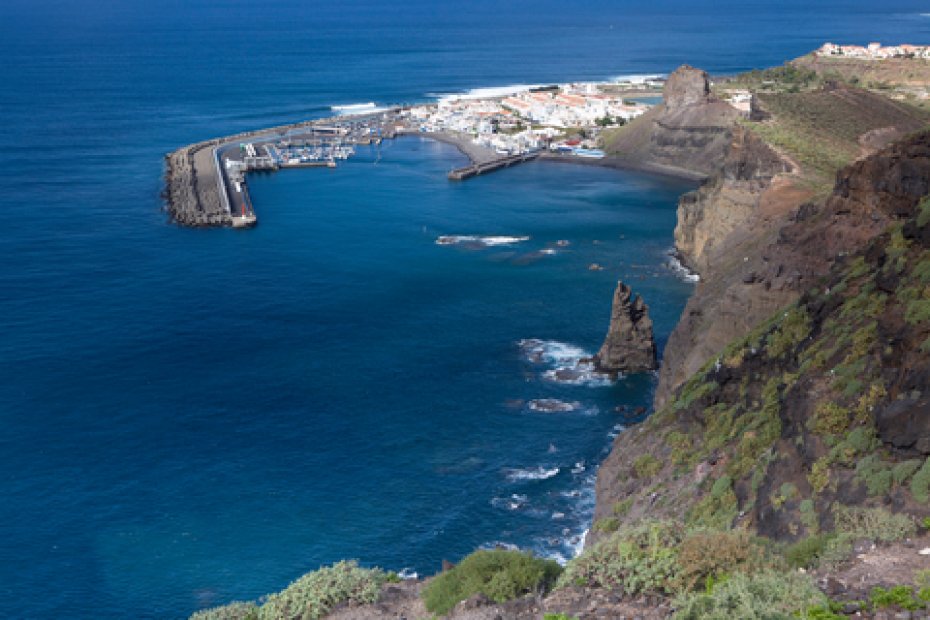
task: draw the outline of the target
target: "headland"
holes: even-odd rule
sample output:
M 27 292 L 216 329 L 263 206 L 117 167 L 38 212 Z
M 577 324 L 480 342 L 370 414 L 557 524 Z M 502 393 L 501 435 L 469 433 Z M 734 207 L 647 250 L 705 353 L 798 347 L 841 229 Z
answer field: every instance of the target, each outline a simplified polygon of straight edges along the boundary
M 311 573 L 264 602 L 204 612 L 199 619 L 262 617 L 305 609 L 306 596 L 339 575 L 344 595 L 314 617 L 353 618 L 422 617 L 436 613 L 459 619 L 732 618 L 888 619 L 930 617 L 930 300 L 930 79 L 916 79 L 930 66 L 908 46 L 892 46 L 902 55 L 834 58 L 819 52 L 772 69 L 712 80 L 705 72 L 684 65 L 668 77 L 662 102 L 635 119 L 599 134 L 596 147 L 615 162 L 705 178 L 699 189 L 680 197 L 675 242 L 680 260 L 701 277 L 664 351 L 653 411 L 646 421 L 619 434 L 598 473 L 596 514 L 583 553 L 562 568 L 511 550 L 478 551 L 430 579 L 400 582 L 392 575 L 342 564 Z M 620 287 L 612 323 L 620 331 L 629 322 L 620 310 L 630 305 L 630 292 Z

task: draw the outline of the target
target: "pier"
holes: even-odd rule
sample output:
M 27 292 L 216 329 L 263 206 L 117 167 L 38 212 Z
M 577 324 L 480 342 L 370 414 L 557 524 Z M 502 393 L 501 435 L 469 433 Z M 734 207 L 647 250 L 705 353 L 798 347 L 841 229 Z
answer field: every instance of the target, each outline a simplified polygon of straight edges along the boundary
M 255 225 L 257 221 L 247 182 L 247 174 L 255 172 L 273 172 L 290 168 L 336 168 L 337 162 L 353 156 L 355 146 L 377 144 L 400 135 L 408 135 L 437 140 L 454 145 L 469 158 L 470 164 L 448 173 L 449 180 L 462 180 L 535 159 L 538 152 L 502 156 L 491 149 L 475 144 L 468 135 L 454 132 L 422 132 L 405 125 L 398 109 L 375 114 L 325 119 L 243 133 L 188 145 L 167 155 L 164 195 L 171 218 L 181 226 L 246 228 Z
M 515 165 L 536 159 L 541 154 L 537 151 L 528 153 L 503 156 L 502 157 L 481 163 L 474 163 L 468 166 L 452 170 L 448 174 L 449 180 L 464 180 L 479 175 L 484 174 Z

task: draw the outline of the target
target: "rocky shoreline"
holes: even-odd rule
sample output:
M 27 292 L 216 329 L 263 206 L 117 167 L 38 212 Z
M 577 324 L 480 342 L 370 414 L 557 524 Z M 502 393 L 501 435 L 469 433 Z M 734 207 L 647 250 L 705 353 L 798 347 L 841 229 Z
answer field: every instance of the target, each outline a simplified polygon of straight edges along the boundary
M 715 97 L 708 74 L 685 65 L 668 78 L 664 103 L 605 141 L 610 158 L 583 163 L 655 171 L 704 181 L 700 187 L 680 198 L 675 239 L 679 260 L 702 276 L 664 350 L 652 417 L 618 435 L 597 475 L 595 518 L 583 555 L 570 563 L 555 589 L 497 602 L 480 593 L 461 601 L 446 617 L 474 620 L 539 618 L 546 613 L 565 619 L 738 617 L 681 611 L 721 604 L 713 596 L 730 579 L 788 590 L 745 617 L 914 619 L 930 617 L 930 427 L 925 392 L 930 368 L 930 152 L 930 113 L 898 105 L 873 92 L 827 79 L 799 89 L 793 69 L 771 75 L 785 82 L 783 91 L 753 99 L 749 118 Z M 607 338 L 594 363 L 605 372 L 645 371 L 656 362 L 646 304 L 618 282 Z M 384 586 L 377 602 L 335 609 L 336 618 L 425 618 L 424 592 L 437 578 Z M 686 587 L 672 574 L 697 565 L 697 581 Z M 844 163 L 823 174 L 825 153 Z M 800 122 L 814 122 L 787 141 L 782 132 L 796 131 Z M 809 604 L 795 599 L 795 586 L 806 588 Z M 745 587 L 721 598 L 755 596 Z M 824 138 L 837 140 L 824 150 Z

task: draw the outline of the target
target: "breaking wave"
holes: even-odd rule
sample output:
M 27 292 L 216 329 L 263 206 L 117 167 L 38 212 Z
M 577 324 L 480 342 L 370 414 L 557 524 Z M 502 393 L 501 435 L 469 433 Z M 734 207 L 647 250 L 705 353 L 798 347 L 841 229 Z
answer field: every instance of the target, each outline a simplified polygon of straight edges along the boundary
M 495 236 L 463 235 L 442 235 L 437 238 L 435 242 L 438 245 L 457 245 L 461 244 L 482 247 L 502 246 L 511 245 L 530 240 L 529 236 L 505 236 L 501 235 Z
M 552 398 L 544 398 L 542 399 L 536 399 L 529 401 L 527 407 L 532 411 L 547 413 L 556 413 L 576 411 L 582 408 L 582 404 L 577 401 L 568 402 Z
M 331 111 L 341 116 L 347 115 L 368 114 L 386 111 L 390 109 L 389 107 L 382 107 L 373 102 L 369 102 L 365 103 L 340 105 L 331 106 Z
M 673 249 L 668 252 L 668 257 L 666 263 L 667 267 L 673 271 L 679 278 L 687 282 L 696 283 L 700 281 L 700 276 L 683 265 Z
M 573 385 L 591 387 L 600 387 L 612 385 L 613 381 L 611 377 L 596 370 L 588 352 L 581 348 L 567 343 L 556 341 L 547 341 L 536 339 L 525 339 L 518 342 L 527 360 L 534 364 L 546 365 L 550 368 L 542 372 L 542 376 L 545 380 L 567 385 Z
M 561 471 L 559 467 L 547 468 L 541 466 L 533 468 L 513 469 L 505 469 L 505 475 L 509 481 L 514 482 L 532 480 L 545 480 L 555 477 Z

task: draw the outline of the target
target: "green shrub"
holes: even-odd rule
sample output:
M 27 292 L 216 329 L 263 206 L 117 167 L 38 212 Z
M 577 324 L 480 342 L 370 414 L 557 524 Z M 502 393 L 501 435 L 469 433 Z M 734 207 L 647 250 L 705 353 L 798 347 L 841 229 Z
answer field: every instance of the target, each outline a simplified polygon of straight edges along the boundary
M 481 593 L 498 603 L 511 600 L 529 593 L 546 591 L 555 581 L 562 569 L 555 561 L 537 558 L 527 553 L 503 550 L 479 550 L 466 557 L 455 567 L 437 576 L 424 587 L 422 596 L 428 611 L 439 614 L 446 614 L 460 602 L 477 593 Z
M 782 319 L 775 330 L 766 338 L 767 350 L 770 357 L 780 357 L 796 348 L 810 334 L 811 326 L 810 318 L 802 307 L 795 306 L 783 314 Z
M 284 590 L 278 593 L 270 595 L 259 609 L 258 618 L 262 620 L 276 620 L 282 618 L 300 618 L 304 620 L 316 620 L 324 616 L 340 603 L 368 604 L 376 601 L 386 577 L 385 573 L 379 569 L 368 569 L 360 568 L 355 561 L 341 561 L 329 567 L 324 567 L 300 577 Z
M 921 200 L 918 207 L 919 211 L 916 222 L 919 227 L 924 228 L 930 221 L 930 198 L 926 197 Z
M 835 533 L 829 539 L 820 555 L 819 564 L 820 568 L 833 568 L 841 566 L 849 560 L 853 554 L 853 546 L 854 538 L 851 534 Z
M 682 541 L 678 553 L 678 561 L 680 568 L 679 590 L 691 590 L 697 585 L 711 581 L 715 582 L 726 576 L 736 572 L 753 573 L 772 567 L 773 561 L 761 541 L 742 530 L 714 531 L 694 531 Z
M 189 620 L 257 620 L 259 607 L 254 602 L 233 602 L 223 606 L 199 611 L 191 615 Z
M 628 513 L 631 508 L 633 504 L 633 497 L 629 497 L 625 499 L 614 504 L 612 510 L 614 514 L 618 517 L 624 516 Z
M 819 493 L 825 489 L 830 479 L 830 468 L 831 460 L 830 456 L 825 456 L 814 462 L 812 466 L 811 472 L 808 476 L 808 480 L 815 493 Z
M 806 498 L 800 502 L 799 509 L 801 520 L 809 534 L 816 534 L 819 528 L 819 515 L 816 513 L 814 500 L 810 498 Z
M 923 606 L 914 598 L 914 589 L 908 586 L 900 585 L 886 589 L 881 587 L 877 587 L 872 590 L 870 597 L 872 604 L 879 609 L 893 607 L 911 611 L 916 610 Z
M 593 531 L 601 533 L 610 533 L 618 530 L 620 522 L 616 517 L 608 517 L 597 520 L 593 525 Z
M 878 448 L 879 442 L 876 436 L 874 428 L 870 427 L 858 427 L 850 432 L 847 436 L 845 443 L 856 454 L 866 454 L 871 452 Z
M 715 382 L 711 382 L 701 383 L 702 375 L 699 373 L 682 387 L 675 402 L 674 408 L 677 412 L 688 408 L 694 403 L 710 395 L 719 389 L 719 385 Z
M 833 536 L 828 534 L 822 535 L 813 535 L 798 541 L 788 546 L 785 550 L 784 555 L 789 565 L 793 568 L 813 568 L 818 566 L 821 558 L 824 554 Z
M 880 457 L 876 454 L 871 454 L 860 460 L 856 466 L 856 470 L 857 478 L 866 484 L 869 496 L 874 496 L 883 495 L 889 491 L 892 485 L 893 479 L 893 473 L 891 468 L 885 463 L 881 461 Z
M 776 509 L 781 507 L 785 503 L 794 499 L 798 493 L 797 487 L 792 482 L 786 482 L 781 485 L 777 494 L 773 494 L 770 500 L 772 504 Z
M 914 459 L 895 464 L 892 468 L 892 476 L 895 484 L 900 485 L 904 484 L 909 479 L 922 467 L 922 461 L 918 459 Z
M 916 500 L 922 503 L 927 503 L 930 499 L 930 456 L 913 476 L 911 480 L 910 488 L 913 495 Z
M 634 473 L 637 478 L 650 478 L 656 475 L 661 468 L 661 463 L 654 457 L 650 454 L 644 454 L 635 459 L 633 466 Z
M 910 516 L 903 514 L 893 514 L 882 508 L 868 508 L 837 505 L 834 509 L 834 520 L 837 533 L 886 542 L 901 540 L 913 535 L 916 531 L 916 524 Z
M 578 620 L 577 617 L 568 616 L 567 614 L 563 613 L 545 613 L 543 619 L 544 620 Z
M 847 620 L 847 616 L 837 613 L 833 610 L 834 605 L 826 605 L 813 607 L 806 610 L 806 617 L 810 620 Z
M 737 573 L 730 578 L 713 586 L 710 592 L 684 595 L 674 602 L 678 610 L 674 616 L 676 620 L 788 620 L 795 618 L 810 619 L 809 609 L 827 607 L 829 602 L 824 594 L 819 591 L 810 576 L 795 572 L 785 573 L 768 571 L 752 575 Z
M 815 433 L 821 436 L 842 434 L 849 428 L 849 414 L 848 410 L 832 402 L 822 402 L 817 407 L 813 416 L 808 423 L 808 427 Z
M 609 538 L 599 542 L 568 563 L 558 582 L 558 587 L 577 585 L 607 588 L 622 586 L 625 592 L 633 595 L 644 592 L 671 593 L 682 578 L 678 558 L 678 548 L 685 536 L 684 526 L 676 522 L 650 521 L 622 529 Z
M 692 506 L 687 513 L 688 524 L 714 529 L 728 529 L 738 513 L 738 500 L 732 488 L 732 480 L 729 476 L 725 475 L 715 481 L 710 492 L 700 501 Z
M 905 318 L 906 322 L 912 325 L 916 325 L 930 320 L 930 300 L 924 299 L 917 299 L 907 302 L 905 312 Z

